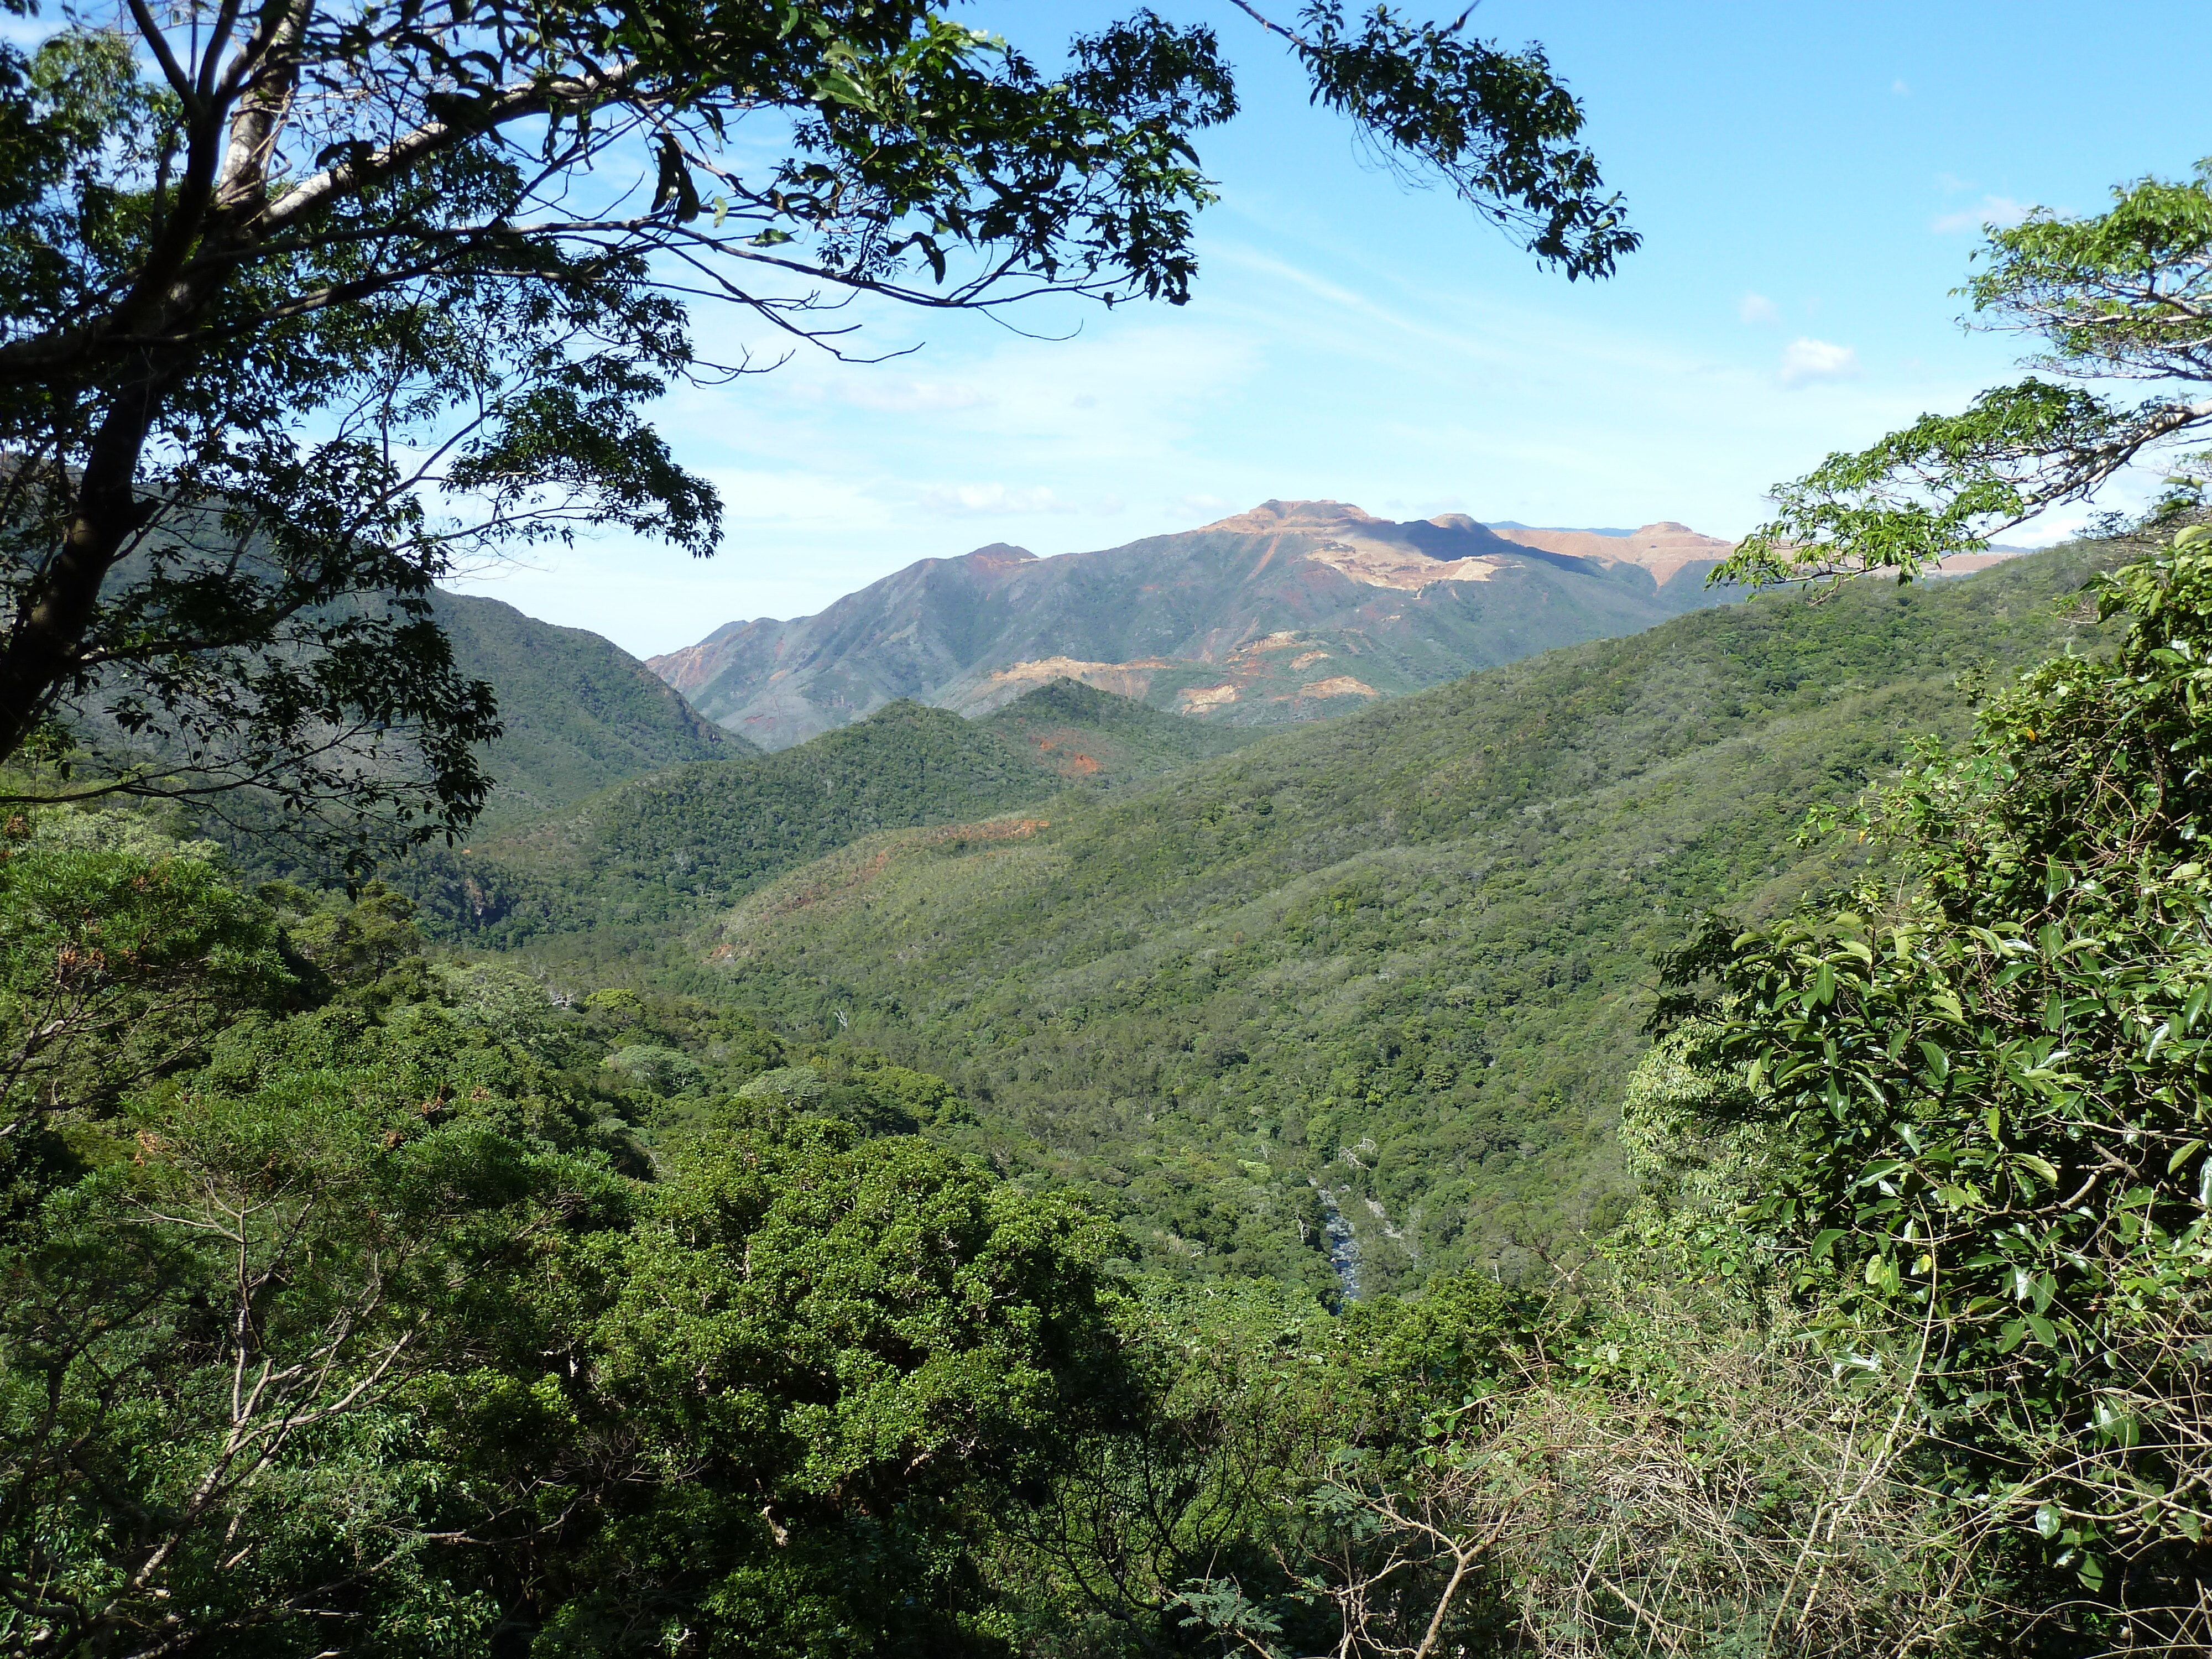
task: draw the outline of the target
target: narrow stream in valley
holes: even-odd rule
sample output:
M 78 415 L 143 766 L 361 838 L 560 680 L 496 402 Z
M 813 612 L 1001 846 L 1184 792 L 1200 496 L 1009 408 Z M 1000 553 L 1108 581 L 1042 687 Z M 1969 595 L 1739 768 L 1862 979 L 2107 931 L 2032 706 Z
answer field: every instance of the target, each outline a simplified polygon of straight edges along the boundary
M 1327 1214 L 1324 1231 L 1328 1242 L 1329 1263 L 1339 1279 L 1344 1301 L 1349 1303 L 1358 1300 L 1359 1291 L 1359 1248 L 1352 1224 L 1345 1218 L 1338 1204 L 1336 1194 L 1322 1187 L 1317 1191 Z

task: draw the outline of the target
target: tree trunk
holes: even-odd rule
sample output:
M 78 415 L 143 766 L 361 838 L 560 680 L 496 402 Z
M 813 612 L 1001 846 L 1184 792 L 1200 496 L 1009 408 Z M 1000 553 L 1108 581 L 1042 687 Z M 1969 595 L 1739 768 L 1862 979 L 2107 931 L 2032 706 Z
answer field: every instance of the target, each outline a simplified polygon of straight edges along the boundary
M 51 562 L 23 593 L 0 651 L 0 763 L 19 753 L 75 671 L 96 615 L 99 596 L 106 575 L 157 509 L 140 499 L 135 484 L 138 465 L 161 394 L 150 372 L 125 388 L 100 426 L 74 489 L 74 506 Z

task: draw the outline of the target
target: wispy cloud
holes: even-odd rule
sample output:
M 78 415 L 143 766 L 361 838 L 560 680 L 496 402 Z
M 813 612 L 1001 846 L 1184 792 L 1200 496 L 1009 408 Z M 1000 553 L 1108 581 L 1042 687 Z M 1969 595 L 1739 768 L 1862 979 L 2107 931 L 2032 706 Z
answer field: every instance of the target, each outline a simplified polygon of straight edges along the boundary
M 701 469 L 722 497 L 726 519 L 734 536 L 855 526 L 872 531 L 891 529 L 897 522 L 896 514 L 880 496 L 854 478 L 806 470 L 709 466 Z
M 952 382 L 912 380 L 887 382 L 857 378 L 838 388 L 844 401 L 855 407 L 892 414 L 933 414 L 977 408 L 990 401 L 976 386 Z
M 1893 95 L 1900 98 L 1910 96 L 1911 89 L 1907 82 L 1902 77 L 1893 80 L 1891 90 Z
M 1984 224 L 2007 228 L 2021 223 L 2032 210 L 2031 206 L 2002 196 L 1987 195 L 1976 205 L 1964 210 L 1936 216 L 1930 222 L 1930 229 L 1940 234 L 1981 228 Z
M 1740 320 L 1747 325 L 1770 324 L 1780 320 L 1780 308 L 1769 298 L 1755 292 L 1746 292 L 1740 300 L 1737 307 Z
M 932 486 L 921 493 L 922 504 L 931 511 L 943 514 L 963 516 L 1015 514 L 1067 514 L 1080 510 L 1049 487 L 1017 487 L 1000 483 Z
M 1802 336 L 1790 343 L 1784 353 L 1781 369 L 1782 385 L 1791 387 L 1856 376 L 1861 368 L 1855 348 Z

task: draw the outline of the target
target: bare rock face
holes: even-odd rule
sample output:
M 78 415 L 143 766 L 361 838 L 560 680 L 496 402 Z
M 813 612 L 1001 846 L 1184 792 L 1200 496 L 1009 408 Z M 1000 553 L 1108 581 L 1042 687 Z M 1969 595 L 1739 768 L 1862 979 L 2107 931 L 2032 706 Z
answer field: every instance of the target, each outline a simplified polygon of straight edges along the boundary
M 1705 572 L 1732 551 L 1734 544 L 1701 534 L 1676 521 L 1664 520 L 1647 525 L 1625 535 L 1591 531 L 1502 527 L 1496 533 L 1521 544 L 1606 564 L 1632 564 L 1650 572 L 1656 582 L 1665 585 L 1683 571 L 1695 566 L 1700 581 Z
M 1058 678 L 1070 678 L 1098 689 L 1142 702 L 1148 694 L 1152 671 L 1171 665 L 1164 659 L 1156 659 L 1117 664 L 1080 660 L 1065 656 L 1053 656 L 1017 663 L 989 672 L 987 678 L 957 703 L 949 705 L 965 715 L 986 714 Z
M 1049 559 L 1000 543 L 954 559 L 923 559 L 805 619 L 737 622 L 648 665 L 721 725 L 772 749 L 803 740 L 903 696 L 977 714 L 1061 677 L 1208 720 L 1256 726 L 1320 717 L 1559 645 L 1636 631 L 1719 597 L 1703 589 L 1703 577 L 1730 545 L 1666 520 L 1628 534 L 1488 527 L 1462 514 L 1395 523 L 1340 501 L 1271 501 L 1192 531 Z

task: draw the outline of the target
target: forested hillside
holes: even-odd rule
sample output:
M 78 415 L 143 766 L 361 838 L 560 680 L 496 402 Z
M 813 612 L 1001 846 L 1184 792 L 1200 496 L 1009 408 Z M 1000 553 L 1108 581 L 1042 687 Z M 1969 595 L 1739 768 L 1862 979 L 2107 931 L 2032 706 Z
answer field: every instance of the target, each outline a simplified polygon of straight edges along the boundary
M 495 599 L 440 592 L 433 598 L 434 616 L 451 641 L 458 671 L 495 686 L 503 734 L 487 747 L 483 763 L 495 784 L 479 824 L 492 827 L 533 817 L 629 779 L 686 763 L 754 752 L 754 745 L 703 719 L 643 665 L 596 634 L 539 622 Z
M 444 936 L 484 949 L 533 943 L 562 957 L 606 963 L 628 951 L 652 952 L 701 922 L 707 907 L 728 902 L 777 873 L 880 830 L 945 823 L 1043 799 L 1071 785 L 1087 792 L 1115 788 L 1237 747 L 1246 734 L 1208 728 L 1070 681 L 1041 688 L 981 722 L 904 701 L 793 749 L 681 766 L 604 793 L 567 811 L 478 839 L 464 850 L 427 853 L 394 876 L 426 905 L 425 923 Z
M 1356 1233 L 1361 1289 L 1370 1294 L 1463 1265 L 1516 1276 L 1606 1231 L 1628 1199 L 1610 1132 L 1651 1006 L 1654 955 L 1675 945 L 1706 905 L 1762 915 L 1836 867 L 1834 845 L 1791 843 L 1808 806 L 1844 802 L 1905 761 L 1918 735 L 1962 731 L 1970 709 L 1958 679 L 2098 642 L 2078 593 L 2096 555 L 2063 550 L 1960 580 L 1905 588 L 1860 582 L 1821 604 L 1792 593 L 1686 617 L 1634 638 L 1562 650 L 1316 729 L 1275 737 L 1134 796 L 1060 799 L 1027 814 L 1049 823 L 872 837 L 782 878 L 724 917 L 706 943 L 735 998 L 788 1030 L 853 1036 L 953 1078 L 983 1113 L 975 1139 L 1008 1172 L 1040 1170 L 1121 1217 L 1146 1261 L 1209 1273 L 1260 1273 L 1327 1287 L 1328 1205 Z
M 499 735 L 470 745 L 471 759 L 489 783 L 476 823 L 481 832 L 532 822 L 623 782 L 693 763 L 757 755 L 757 746 L 709 723 L 638 660 L 596 633 L 545 623 L 497 600 L 433 590 L 428 599 L 431 615 L 450 645 L 454 678 L 490 688 Z M 224 848 L 236 871 L 258 879 L 280 878 L 318 884 L 344 881 L 342 852 L 326 838 L 301 835 L 277 792 L 252 787 L 187 798 L 180 822 Z M 425 872 L 452 866 L 453 856 L 434 841 L 386 872 L 419 885 Z
M 2154 980 L 2124 948 L 2211 892 L 2188 820 L 2103 869 L 2075 788 L 2147 713 L 2163 751 L 2197 763 L 2187 697 L 2212 628 L 2212 564 L 2134 571 L 2122 660 L 2057 656 L 1983 709 L 1973 744 L 1881 797 L 1892 856 L 1849 902 L 1905 909 L 1923 937 L 2008 882 L 2095 933 L 1961 925 L 1959 950 L 1869 947 L 1862 915 L 1782 905 L 1832 863 L 1789 838 L 1803 805 L 1846 799 L 1964 708 L 1951 672 L 2115 641 L 2079 600 L 2096 551 L 2067 550 L 1965 583 L 1772 599 L 1469 680 L 1360 720 L 1194 760 L 1152 787 L 1063 787 L 1045 810 L 866 836 L 768 884 L 721 919 L 692 998 L 611 986 L 573 955 L 551 976 L 429 954 L 394 893 L 240 892 L 210 854 L 138 813 L 39 810 L 0 827 L 0 918 L 14 941 L 0 1012 L 26 1030 L 4 1158 L 6 1551 L 46 1631 L 109 1620 L 158 1634 L 180 1591 L 220 1647 L 279 1659 L 339 1619 L 451 1654 L 574 1651 L 574 1634 L 686 1619 L 779 1659 L 910 1653 L 1200 1656 L 1257 1624 L 1268 1655 L 1393 1651 L 1436 1627 L 1535 1656 L 1624 1652 L 1662 1610 L 1675 1650 L 1801 1652 L 1850 1659 L 1889 1650 L 2110 1652 L 2112 1628 L 2173 1629 L 2191 1608 L 2075 1603 L 2113 1558 L 2155 1596 L 2191 1583 L 2193 1510 L 2144 1522 L 2132 1493 L 2190 1476 L 2187 1283 L 2202 1267 L 2203 951 Z M 797 782 L 924 781 L 933 761 L 1103 750 L 1113 732 L 1164 764 L 1181 732 L 1063 687 L 988 732 L 915 708 L 841 733 Z M 2058 1200 L 2100 1150 L 2075 1144 L 2082 1104 L 2130 1072 L 2166 1085 L 2117 1231 Z M 1900 1434 L 1921 1380 L 1888 1363 L 1915 1330 L 1906 1249 L 1947 1251 L 1970 1287 L 1929 1302 L 1981 1366 L 1937 1426 Z M 1675 956 L 1672 1036 L 1649 1048 L 1650 950 L 1683 940 L 1703 897 L 1776 922 Z M 1927 972 L 1948 975 L 1912 1052 L 1870 1014 Z M 161 1586 L 117 1584 L 105 1569 L 126 1526 L 160 1548 Z M 1887 1134 L 1916 1186 L 1869 1202 L 1860 1142 Z M 1804 1240 L 1785 1205 L 1869 1214 Z M 2004 822 L 2045 825 L 2051 856 L 2023 863 Z M 2069 1346 L 2094 1328 L 2107 1369 L 2075 1382 Z M 2059 1042 L 2100 1044 L 2092 1076 L 2062 1073 Z M 1720 1042 L 1750 1049 L 1752 1072 L 1707 1070 Z M 2033 1441 L 1990 1404 L 2045 1411 Z M 2141 1270 L 2115 1300 L 2104 1261 Z
M 2185 40 L 2008 15 L 2011 75 L 1948 73 L 1990 55 L 1969 27 L 1883 93 L 1897 19 L 1835 13 L 1810 74 L 1800 25 L 1714 38 L 1632 7 L 1560 44 L 1589 86 L 1698 82 L 1699 100 L 1626 98 L 1605 118 L 1648 159 L 1682 154 L 1677 118 L 1794 189 L 1740 188 L 1699 222 L 1775 295 L 1626 309 L 1474 282 L 1472 245 L 1324 191 L 1308 112 L 1569 281 L 1607 279 L 1643 240 L 1547 52 L 1395 3 L 970 16 L 927 0 L 522 7 L 498 0 L 48 9 L 10 0 L 0 44 L 0 1656 L 58 1659 L 2117 1659 L 2212 1654 L 2212 167 L 2161 178 L 2196 113 L 2153 73 Z M 1548 516 L 1644 518 L 1677 489 L 1749 532 L 1518 531 L 1287 500 L 1102 554 L 925 561 L 799 624 L 736 624 L 665 665 L 737 744 L 610 643 L 442 586 L 520 552 L 571 584 L 640 541 L 779 562 L 797 592 L 869 525 L 1150 522 L 1316 464 L 1399 513 L 1493 490 Z M 1965 323 L 2024 340 L 2023 375 L 1764 489 L 1750 471 L 1951 376 L 1885 289 L 1982 215 Z M 1206 256 L 1253 289 L 1068 349 L 1075 305 L 1193 298 L 1201 212 L 1226 193 L 1260 222 L 1373 228 L 1389 258 Z M 1924 82 L 1978 122 L 1991 180 L 2078 188 L 2090 149 L 2136 149 L 2101 215 L 1979 201 L 1911 99 Z M 1949 581 L 2016 528 L 2081 522 L 2157 478 L 2087 541 Z M 1936 213 L 1838 214 L 1869 169 L 1941 181 Z M 594 597 L 641 634 L 660 574 Z M 828 360 L 779 400 L 756 380 L 811 343 Z M 1790 266 L 1858 276 L 1826 313 Z M 1835 144 L 1876 99 L 1893 145 Z M 898 316 L 996 319 L 925 343 Z

